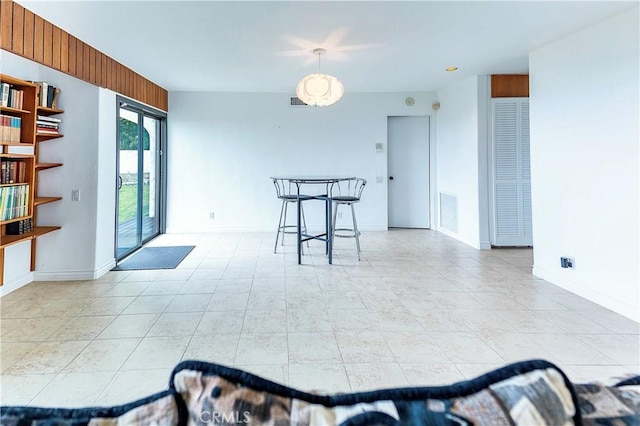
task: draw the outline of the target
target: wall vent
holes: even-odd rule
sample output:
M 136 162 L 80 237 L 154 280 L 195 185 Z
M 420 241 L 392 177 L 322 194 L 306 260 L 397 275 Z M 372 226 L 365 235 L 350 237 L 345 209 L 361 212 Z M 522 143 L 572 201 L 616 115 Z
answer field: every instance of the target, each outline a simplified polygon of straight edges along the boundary
M 309 105 L 307 104 L 297 97 L 293 96 L 291 97 L 290 98 L 290 106 L 300 107 L 304 107 Z
M 440 193 L 440 200 L 439 204 L 440 208 L 440 227 L 453 233 L 458 233 L 458 214 L 457 197 L 454 195 L 444 193 Z

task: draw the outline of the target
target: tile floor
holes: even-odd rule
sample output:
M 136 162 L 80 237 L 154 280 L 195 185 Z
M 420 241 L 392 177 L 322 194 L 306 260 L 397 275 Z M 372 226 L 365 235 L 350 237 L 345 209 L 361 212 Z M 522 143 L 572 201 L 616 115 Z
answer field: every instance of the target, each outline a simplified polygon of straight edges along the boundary
M 92 282 L 34 282 L 0 299 L 1 397 L 2 405 L 73 406 L 120 404 L 165 389 L 173 366 L 183 359 L 199 359 L 245 369 L 272 380 L 306 390 L 355 391 L 384 387 L 445 384 L 470 378 L 510 362 L 541 357 L 560 365 L 573 381 L 610 381 L 612 377 L 640 373 L 640 325 L 531 275 L 532 251 L 528 249 L 475 250 L 440 233 L 420 230 L 397 230 L 362 234 L 362 261 L 357 262 L 352 240 L 337 240 L 334 265 L 328 266 L 321 243 L 312 243 L 300 266 L 296 264 L 295 247 L 291 239 L 273 255 L 273 235 L 259 233 L 161 236 L 152 245 L 197 245 L 177 270 L 114 272 Z

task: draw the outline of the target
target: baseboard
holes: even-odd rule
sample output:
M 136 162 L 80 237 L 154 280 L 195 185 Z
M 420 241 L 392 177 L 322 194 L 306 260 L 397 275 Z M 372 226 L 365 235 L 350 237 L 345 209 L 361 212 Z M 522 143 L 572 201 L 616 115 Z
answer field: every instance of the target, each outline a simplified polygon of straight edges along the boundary
M 94 271 L 94 274 L 93 279 L 95 279 L 99 278 L 104 275 L 116 266 L 116 262 L 115 258 L 113 258 L 102 266 L 98 268 Z
M 359 225 L 359 231 L 364 232 L 384 232 L 388 231 L 388 227 L 385 225 Z
M 464 238 L 459 235 L 445 229 L 439 226 L 436 230 L 448 236 L 457 240 L 474 248 L 479 250 L 486 249 L 491 249 L 490 243 L 482 243 L 478 241 L 474 241 L 468 240 Z
M 34 281 L 34 272 L 29 272 L 9 282 L 4 283 L 0 288 L 0 297 L 1 297 L 14 291 Z
M 3 284 L 0 288 L 0 297 L 11 292 L 16 290 L 21 287 L 34 281 L 66 281 L 93 280 L 99 278 L 108 272 L 116 266 L 115 258 L 111 260 L 94 271 L 63 271 L 57 272 L 53 271 L 47 272 L 40 271 L 30 272 L 8 283 Z
M 85 271 L 38 271 L 34 272 L 34 281 L 70 281 L 93 280 L 95 275 L 95 271 L 91 270 L 87 270 Z
M 167 227 L 166 232 L 168 234 L 189 234 L 216 233 L 227 232 L 231 233 L 254 232 L 274 232 L 274 236 L 275 234 L 277 223 L 276 226 L 272 226 L 268 227 L 264 226 L 230 226 L 226 227 L 220 226 L 221 227 L 205 226 L 171 226 Z
M 277 223 L 276 226 L 242 226 L 220 227 L 183 227 L 179 226 L 175 227 L 167 227 L 166 233 L 169 234 L 218 233 L 222 232 L 237 233 L 241 233 L 245 232 L 250 233 L 254 232 L 267 233 L 273 233 L 275 237 Z M 386 225 L 359 225 L 359 230 L 362 232 L 374 232 L 387 231 L 388 229 Z M 309 230 L 314 233 L 320 233 L 324 231 L 324 228 L 320 227 L 309 227 Z
M 483 250 L 488 250 L 492 249 L 492 245 L 491 244 L 489 241 L 481 241 L 479 244 L 480 249 Z
M 552 272 L 538 266 L 534 265 L 532 271 L 534 275 L 557 286 L 604 307 L 637 322 L 640 322 L 638 306 L 634 306 L 626 301 L 612 297 L 612 296 L 584 286 L 560 276 Z

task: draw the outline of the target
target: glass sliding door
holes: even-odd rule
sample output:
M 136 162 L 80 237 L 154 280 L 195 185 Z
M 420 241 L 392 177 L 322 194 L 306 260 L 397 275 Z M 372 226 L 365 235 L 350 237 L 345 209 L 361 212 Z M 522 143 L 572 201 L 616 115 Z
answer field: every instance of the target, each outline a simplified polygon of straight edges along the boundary
M 141 215 L 142 217 L 141 238 L 143 242 L 158 235 L 159 231 L 159 205 L 158 201 L 159 191 L 159 151 L 158 146 L 161 121 L 153 117 L 143 116 L 143 131 L 145 136 L 148 135 L 148 144 L 146 140 L 142 147 L 142 210 Z
M 162 152 L 165 117 L 147 110 L 141 105 L 137 105 L 128 100 L 119 100 L 118 121 L 117 185 L 116 259 L 120 260 L 140 247 L 162 231 L 162 215 L 164 211 L 162 199 Z

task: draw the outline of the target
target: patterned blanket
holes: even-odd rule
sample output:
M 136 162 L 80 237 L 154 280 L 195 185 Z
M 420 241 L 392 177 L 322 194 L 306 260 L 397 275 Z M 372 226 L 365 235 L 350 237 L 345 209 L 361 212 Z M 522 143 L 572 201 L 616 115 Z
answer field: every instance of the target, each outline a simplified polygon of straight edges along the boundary
M 509 365 L 471 380 L 446 386 L 385 389 L 368 392 L 322 395 L 304 392 L 269 381 L 244 371 L 202 361 L 186 361 L 177 365 L 172 374 L 168 390 L 122 406 L 70 409 L 27 407 L 0 407 L 0 424 L 9 426 L 82 425 L 110 426 L 121 425 L 268 425 L 322 426 L 417 425 L 452 426 L 489 425 L 583 425 L 640 426 L 640 375 L 612 386 L 600 384 L 573 384 L 559 368 L 545 360 L 530 360 Z

